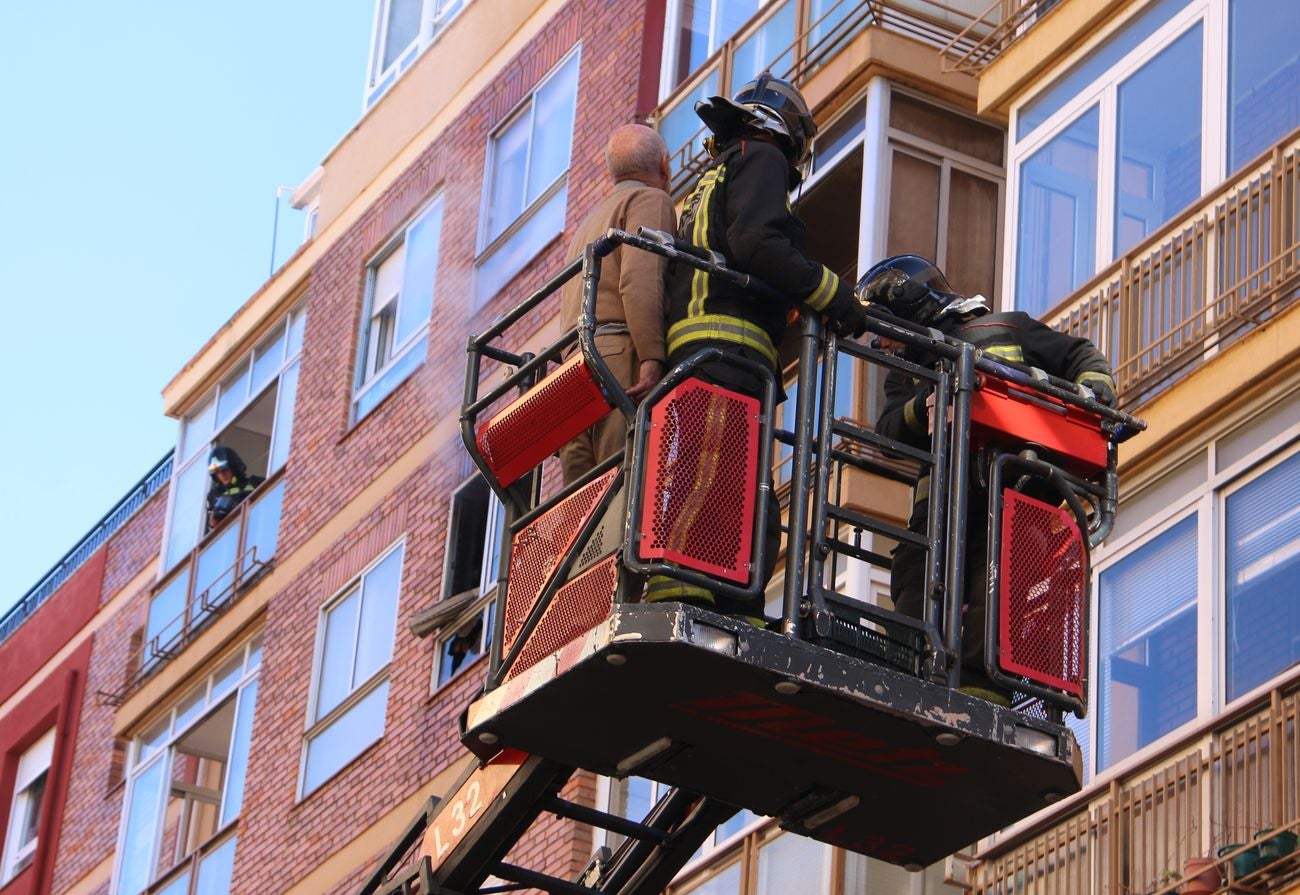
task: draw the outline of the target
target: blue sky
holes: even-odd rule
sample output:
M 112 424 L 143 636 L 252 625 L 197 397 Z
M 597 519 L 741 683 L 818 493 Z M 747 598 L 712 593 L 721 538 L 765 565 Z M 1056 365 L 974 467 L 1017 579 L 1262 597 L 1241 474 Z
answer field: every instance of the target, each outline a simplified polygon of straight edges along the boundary
M 217 5 L 136 0 L 122 5 L 76 1 L 72 4 L 0 3 L 0 88 L 5 121 L 0 129 L 0 297 L 9 326 L 1 353 L 6 415 L 0 446 L 6 498 L 0 517 L 0 612 L 17 600 L 174 444 L 177 423 L 163 416 L 160 390 L 268 276 L 276 187 L 301 183 L 359 117 L 374 1 L 239 0 Z M 275 261 L 284 261 L 301 240 L 302 214 L 289 210 L 285 197 Z

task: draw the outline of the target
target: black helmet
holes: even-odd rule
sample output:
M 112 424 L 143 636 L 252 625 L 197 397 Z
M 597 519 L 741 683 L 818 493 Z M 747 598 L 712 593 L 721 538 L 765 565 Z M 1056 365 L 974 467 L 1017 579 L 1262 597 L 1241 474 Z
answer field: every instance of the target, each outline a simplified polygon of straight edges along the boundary
M 989 309 L 983 296 L 978 295 L 968 298 L 954 291 L 943 274 L 934 263 L 921 256 L 909 254 L 890 257 L 877 263 L 859 281 L 854 292 L 860 301 L 878 305 L 899 317 L 921 325 L 928 325 L 949 314 L 986 314 Z
M 725 142 L 748 132 L 759 131 L 775 136 L 793 167 L 797 169 L 806 161 L 817 127 L 808 106 L 799 90 L 789 81 L 765 72 L 740 88 L 732 99 L 716 96 L 697 102 L 694 108 L 697 114 L 720 141 Z
M 233 449 L 219 446 L 213 449 L 209 459 L 208 471 L 214 479 L 217 472 L 224 469 L 230 470 L 236 479 L 243 479 L 246 474 L 245 466 L 241 458 Z

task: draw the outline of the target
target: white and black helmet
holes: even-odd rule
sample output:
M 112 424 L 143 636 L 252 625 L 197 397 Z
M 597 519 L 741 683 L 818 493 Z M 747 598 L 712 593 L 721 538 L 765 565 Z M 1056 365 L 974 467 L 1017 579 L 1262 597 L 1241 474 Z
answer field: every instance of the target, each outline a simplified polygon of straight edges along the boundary
M 807 160 L 817 128 L 807 104 L 799 90 L 789 81 L 765 72 L 738 90 L 733 98 L 714 96 L 696 103 L 695 112 L 719 140 L 725 141 L 756 131 L 767 133 L 776 139 L 794 168 L 798 169 Z

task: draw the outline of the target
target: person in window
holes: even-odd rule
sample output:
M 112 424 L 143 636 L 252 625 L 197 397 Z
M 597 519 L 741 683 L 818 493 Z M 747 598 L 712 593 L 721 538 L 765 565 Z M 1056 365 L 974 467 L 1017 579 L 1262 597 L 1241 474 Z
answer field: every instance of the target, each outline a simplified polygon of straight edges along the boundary
M 1116 404 L 1115 385 L 1107 359 L 1089 340 L 1056 331 L 1023 311 L 991 313 L 983 296 L 966 297 L 954 291 L 937 265 L 919 255 L 892 256 L 876 264 L 861 278 L 855 290 L 860 299 L 904 319 L 970 343 L 988 355 L 1036 367 L 1052 375 L 1087 386 L 1099 402 L 1111 408 Z M 961 690 L 1009 706 L 1009 696 L 994 686 L 984 670 L 985 600 L 987 585 L 987 528 L 973 515 L 966 531 L 967 602 L 963 618 Z M 929 387 L 896 369 L 885 376 L 885 402 L 875 428 L 880 435 L 926 450 L 930 445 L 928 407 Z M 895 549 L 890 592 L 897 611 L 922 619 L 926 551 L 917 545 L 902 543 Z M 909 529 L 922 534 L 927 530 L 929 475 L 916 482 Z M 975 459 L 968 502 L 972 512 L 987 504 L 988 496 L 980 484 L 979 458 Z M 928 361 L 909 348 L 904 354 L 920 364 Z
M 599 353 L 634 402 L 644 396 L 664 375 L 666 309 L 663 280 L 664 258 L 648 252 L 621 246 L 604 258 L 596 295 L 594 344 Z M 640 227 L 672 233 L 675 228 L 675 211 L 667 191 L 670 175 L 667 148 L 660 134 L 647 126 L 632 124 L 617 128 L 610 136 L 604 156 L 614 189 L 583 219 L 569 246 L 569 257 L 578 258 L 586 246 L 614 227 L 635 234 Z M 563 483 L 569 484 L 624 447 L 627 426 L 621 413 L 610 413 L 560 450 Z M 561 298 L 561 326 L 566 330 L 577 326 L 582 300 L 582 278 L 574 277 L 564 288 Z
M 712 159 L 685 203 L 676 242 L 723 255 L 730 267 L 756 277 L 787 297 L 784 301 L 764 300 L 733 284 L 683 264 L 668 264 L 669 329 L 667 335 L 668 364 L 675 365 L 700 349 L 712 347 L 767 367 L 776 375 L 779 367 L 778 344 L 800 311 L 822 314 L 839 334 L 858 336 L 866 329 L 866 314 L 849 287 L 832 270 L 806 256 L 806 227 L 791 208 L 790 194 L 801 182 L 817 127 L 805 100 L 791 82 L 764 73 L 738 91 L 733 99 L 717 96 L 696 103 L 695 111 L 712 133 L 706 144 Z M 674 600 L 708 606 L 759 623 L 763 614 L 762 597 L 739 601 L 657 575 L 647 584 L 647 601 Z M 705 381 L 755 398 L 762 395 L 762 379 L 730 363 L 714 362 L 701 366 L 695 374 Z M 767 521 L 764 584 L 774 571 L 780 534 L 779 513 L 771 512 Z M 711 457 L 706 457 L 692 473 L 694 490 L 709 491 Z
M 265 480 L 261 477 L 249 474 L 243 461 L 233 449 L 225 447 L 216 447 L 210 455 L 208 468 L 212 483 L 207 496 L 207 527 L 209 531 L 225 518 Z

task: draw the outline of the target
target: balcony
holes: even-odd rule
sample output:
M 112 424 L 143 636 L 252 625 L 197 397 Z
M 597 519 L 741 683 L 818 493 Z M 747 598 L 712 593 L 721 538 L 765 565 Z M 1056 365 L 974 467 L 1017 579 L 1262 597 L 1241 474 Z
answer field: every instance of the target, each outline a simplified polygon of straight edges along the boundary
M 1090 338 L 1112 361 L 1124 409 L 1133 411 L 1252 330 L 1283 313 L 1300 293 L 1300 133 L 1296 131 L 1265 152 L 1239 174 L 1101 271 L 1096 277 L 1044 318 L 1056 328 Z
M 949 0 L 950 6 L 934 0 L 832 0 L 823 4 L 781 0 L 772 0 L 687 77 L 657 109 L 653 118 L 669 147 L 673 176 L 671 192 L 679 197 L 709 161 L 702 144 L 705 131 L 693 110 L 696 101 L 711 95 L 729 95 L 759 73 L 767 69 L 803 87 L 862 32 L 871 27 L 881 28 L 958 57 L 972 51 L 988 26 L 981 26 L 972 9 L 985 0 Z
M 236 602 L 272 565 L 276 552 L 284 486 L 282 473 L 268 479 L 202 540 L 186 559 L 155 589 L 150 601 L 147 621 L 129 655 L 125 679 L 120 690 L 98 694 L 104 703 L 118 706 Z
M 1015 893 L 1096 893 L 1100 895 L 1160 895 L 1177 892 L 1262 893 L 1284 891 L 1300 881 L 1300 858 L 1294 833 L 1300 825 L 1300 691 L 1300 675 L 1293 669 L 1244 706 L 1195 731 L 1136 769 L 1091 787 L 1028 827 L 983 850 L 966 869 L 972 895 L 1011 895 Z
M 1061 0 L 996 0 L 993 4 L 944 48 L 944 62 L 947 70 L 978 74 L 1019 39 L 1050 10 L 1059 4 Z

